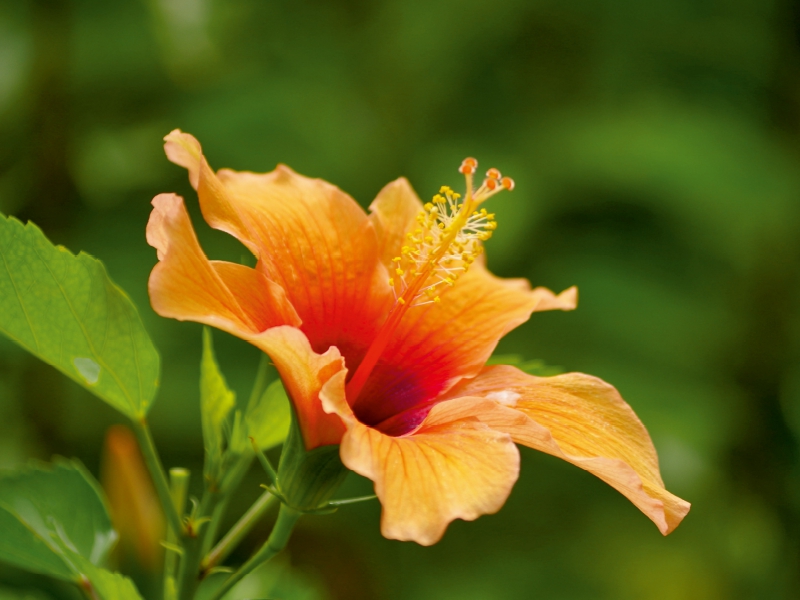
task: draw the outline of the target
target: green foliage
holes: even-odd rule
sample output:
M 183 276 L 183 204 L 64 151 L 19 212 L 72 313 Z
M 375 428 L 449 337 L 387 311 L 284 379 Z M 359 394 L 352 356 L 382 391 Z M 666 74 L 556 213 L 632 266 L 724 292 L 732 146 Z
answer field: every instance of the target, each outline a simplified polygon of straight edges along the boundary
M 278 488 L 286 504 L 299 511 L 312 512 L 319 510 L 328 511 L 327 503 L 342 483 L 348 472 L 340 460 L 338 445 L 329 445 L 307 450 L 297 420 L 292 418 L 289 434 L 282 450 L 278 473 Z
M 17 471 L 8 471 L 0 475 L 0 538 L 0 559 L 23 569 L 73 582 L 87 589 L 92 589 L 98 598 L 106 600 L 124 600 L 140 598 L 130 580 L 101 568 L 117 538 L 113 529 L 98 486 L 89 473 L 78 462 L 59 460 L 50 468 L 36 466 Z
M 24 348 L 62 372 L 132 419 L 138 419 L 146 414 L 156 392 L 159 374 L 159 358 L 133 304 L 126 294 L 110 280 L 101 262 L 84 253 L 75 256 L 64 248 L 52 245 L 38 227 L 30 223 L 24 225 L 15 219 L 0 216 L 0 330 Z
M 200 377 L 201 417 L 205 450 L 205 474 L 211 481 L 218 482 L 224 472 L 236 458 L 250 455 L 252 451 L 252 439 L 260 450 L 266 451 L 282 443 L 287 437 L 291 416 L 291 411 L 286 393 L 279 379 L 265 386 L 266 374 L 266 362 L 259 373 L 252 394 L 245 411 L 235 410 L 236 394 L 228 386 L 215 358 L 211 331 L 204 327 L 203 340 L 203 352 Z
M 253 438 L 260 449 L 265 451 L 284 442 L 288 434 L 291 420 L 291 410 L 287 395 L 281 381 L 277 379 L 268 386 L 263 393 L 251 399 L 245 413 L 245 420 L 248 436 Z
M 201 414 L 205 453 L 205 461 L 204 470 L 206 477 L 216 480 L 220 475 L 222 464 L 228 418 L 236 403 L 236 394 L 229 389 L 216 361 L 212 343 L 211 329 L 203 328 L 203 351 L 201 365 L 200 398 Z

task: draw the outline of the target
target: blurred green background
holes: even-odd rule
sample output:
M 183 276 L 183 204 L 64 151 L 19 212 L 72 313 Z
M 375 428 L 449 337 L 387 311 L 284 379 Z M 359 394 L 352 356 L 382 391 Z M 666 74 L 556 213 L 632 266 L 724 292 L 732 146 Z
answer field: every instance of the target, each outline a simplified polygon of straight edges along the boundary
M 87 0 L 3 0 L 0 4 L 0 212 L 36 221 L 53 241 L 101 257 L 112 276 L 136 301 L 163 357 L 162 391 L 150 415 L 165 463 L 192 467 L 198 485 L 202 450 L 198 406 L 200 327 L 158 318 L 149 307 L 145 283 L 157 257 L 143 237 L 153 195 L 170 190 L 185 195 L 209 256 L 238 260 L 246 250 L 203 224 L 184 171 L 164 159 L 160 139 L 176 126 L 199 137 L 213 166 L 266 172 L 280 162 L 338 185 L 366 206 L 385 183 L 404 174 L 424 198 L 444 184 L 461 187 L 457 166 L 469 154 L 515 178 L 518 188 L 492 202 L 500 227 L 486 249 L 492 270 L 559 290 L 576 283 L 582 296 L 577 312 L 539 314 L 506 338 L 497 350 L 600 376 L 617 386 L 653 434 L 668 488 L 694 504 L 678 531 L 666 538 L 625 499 L 593 476 L 548 456 L 522 449 L 522 475 L 503 511 L 471 523 L 455 522 L 438 545 L 428 548 L 381 538 L 377 502 L 304 519 L 290 547 L 291 563 L 318 588 L 311 596 L 338 599 L 504 600 L 551 599 L 794 599 L 800 593 L 800 4 L 770 0 Z M 121 417 L 77 386 L 3 339 L 0 343 L 0 468 L 58 454 L 79 457 L 97 474 L 104 431 Z M 246 399 L 259 356 L 249 345 L 218 332 L 217 353 L 231 385 Z M 30 586 L 43 588 L 40 598 L 72 597 L 60 587 L 0 566 L 0 597 Z M 243 510 L 258 495 L 260 478 L 254 470 L 232 512 Z M 353 475 L 342 494 L 368 492 L 369 484 Z M 233 557 L 240 562 L 267 532 L 263 528 Z M 132 568 L 145 597 L 154 597 L 146 572 Z

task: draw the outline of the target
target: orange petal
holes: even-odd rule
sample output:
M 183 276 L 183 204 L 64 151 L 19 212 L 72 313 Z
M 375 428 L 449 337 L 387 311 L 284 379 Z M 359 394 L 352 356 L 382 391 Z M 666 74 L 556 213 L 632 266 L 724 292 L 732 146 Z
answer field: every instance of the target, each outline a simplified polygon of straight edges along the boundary
M 557 295 L 548 289 L 543 287 L 537 287 L 532 292 L 538 300 L 533 312 L 538 312 L 552 310 L 574 310 L 577 306 L 578 294 L 578 290 L 576 286 L 572 286 Z
M 161 194 L 152 200 L 153 208 L 147 228 L 147 242 L 157 249 L 159 262 L 154 268 L 149 279 L 149 293 L 154 310 L 162 316 L 205 323 L 244 337 L 281 324 L 299 324 L 299 319 L 286 298 L 282 288 L 254 270 L 240 265 L 219 262 L 211 263 L 202 252 L 181 197 L 173 194 Z
M 645 427 L 614 387 L 593 376 L 574 373 L 545 378 L 528 375 L 511 366 L 488 367 L 475 379 L 456 386 L 447 396 L 471 396 L 492 399 L 497 403 L 495 410 L 488 411 L 479 418 L 490 427 L 511 434 L 515 441 L 566 460 L 598 476 L 627 497 L 666 534 L 675 529 L 689 510 L 690 504 L 666 491 L 659 472 L 657 455 Z
M 393 257 L 399 255 L 401 248 L 404 244 L 406 234 L 414 229 L 416 216 L 423 210 L 424 206 L 406 178 L 400 178 L 384 186 L 370 206 L 370 219 L 374 225 L 378 236 L 380 257 L 384 265 L 389 265 Z
M 344 395 L 344 386 L 343 381 L 347 371 L 344 366 L 344 361 L 337 348 L 331 347 L 323 354 L 315 353 L 305 335 L 298 329 L 288 326 L 271 328 L 259 335 L 248 340 L 269 355 L 278 371 L 297 414 L 306 448 L 310 450 L 319 446 L 336 444 L 340 442 L 345 429 L 341 419 L 337 416 L 323 411 L 319 393 L 325 387 L 329 398 L 340 396 L 343 401 Z
M 475 376 L 487 361 L 502 336 L 525 321 L 540 304 L 567 309 L 574 307 L 572 301 L 573 288 L 557 296 L 541 287 L 531 291 L 527 280 L 497 278 L 480 265 L 473 265 L 472 269 L 442 296 L 442 303 L 410 309 L 384 352 L 385 362 L 379 362 L 359 397 L 355 409 L 359 419 L 388 433 L 404 433 L 418 424 L 425 406 L 461 378 Z
M 505 502 L 519 474 L 519 454 L 510 436 L 490 429 L 476 419 L 475 415 L 491 409 L 494 403 L 483 400 L 468 399 L 446 402 L 434 407 L 420 427 L 410 435 L 392 437 L 362 424 L 353 417 L 346 402 L 329 398 L 325 390 L 321 396 L 326 410 L 336 411 L 345 419 L 348 429 L 342 440 L 340 454 L 346 467 L 374 481 L 376 494 L 382 503 L 381 531 L 386 538 L 415 541 L 423 545 L 431 545 L 441 539 L 448 524 L 455 519 L 473 520 L 482 515 L 497 512 Z
M 260 174 L 222 170 L 215 174 L 209 167 L 195 138 L 177 130 L 165 137 L 167 157 L 190 170 L 190 178 L 196 185 L 204 217 L 212 227 L 231 233 L 251 249 L 259 260 L 258 270 L 283 287 L 303 323 L 302 328 L 317 351 L 322 352 L 332 345 L 343 348 L 350 362 L 357 362 L 386 314 L 391 298 L 386 269 L 379 263 L 377 238 L 372 224 L 365 213 L 351 197 L 327 182 L 304 177 L 283 166 L 270 173 Z

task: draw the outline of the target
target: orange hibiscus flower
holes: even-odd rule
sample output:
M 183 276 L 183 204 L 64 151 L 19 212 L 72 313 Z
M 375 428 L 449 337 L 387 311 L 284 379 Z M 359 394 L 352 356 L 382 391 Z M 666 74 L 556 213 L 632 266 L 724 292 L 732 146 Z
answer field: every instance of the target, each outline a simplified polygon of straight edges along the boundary
M 237 237 L 258 258 L 256 268 L 208 259 L 200 247 L 181 197 L 173 194 L 157 195 L 147 229 L 147 241 L 157 249 L 159 261 L 149 279 L 152 307 L 163 316 L 209 324 L 251 342 L 271 357 L 293 402 L 306 449 L 339 443 L 342 464 L 372 480 L 383 508 L 381 529 L 386 537 L 433 545 L 454 518 L 469 520 L 500 510 L 519 474 L 519 454 L 515 442 L 555 455 L 597 475 L 629 498 L 665 535 L 674 529 L 689 510 L 689 504 L 666 491 L 660 476 L 656 453 L 643 425 L 613 387 L 592 376 L 576 373 L 544 378 L 531 376 L 509 366 L 484 366 L 500 338 L 536 311 L 575 308 L 577 292 L 573 287 L 557 295 L 519 279 L 499 279 L 488 272 L 481 259 L 482 245 L 495 227 L 494 216 L 478 205 L 492 194 L 514 185 L 492 168 L 477 190 L 471 185 L 477 163 L 469 158 L 460 166 L 468 184 L 464 198 L 445 187 L 424 206 L 404 178 L 386 185 L 366 214 L 350 196 L 323 180 L 306 178 L 283 166 L 265 174 L 210 169 L 196 138 L 176 130 L 165 137 L 167 158 L 186 168 L 208 225 Z

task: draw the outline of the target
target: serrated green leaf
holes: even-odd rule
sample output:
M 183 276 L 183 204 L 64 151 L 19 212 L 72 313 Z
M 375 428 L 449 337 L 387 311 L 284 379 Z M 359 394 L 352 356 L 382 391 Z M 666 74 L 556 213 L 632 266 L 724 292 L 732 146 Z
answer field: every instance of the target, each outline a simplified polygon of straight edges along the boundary
M 96 566 L 81 556 L 71 552 L 70 556 L 73 560 L 75 566 L 83 578 L 79 584 L 90 591 L 90 597 L 102 600 L 141 600 L 141 596 L 131 580 L 118 573 L 114 573 Z
M 101 262 L 84 253 L 75 256 L 64 248 L 52 245 L 35 225 L 0 215 L 0 331 L 30 352 L 55 367 L 130 418 L 137 419 L 145 415 L 155 395 L 159 376 L 159 357 L 132 302 L 125 293 L 110 280 Z
M 276 379 L 266 389 L 256 400 L 249 403 L 245 413 L 245 419 L 247 435 L 253 438 L 261 450 L 267 450 L 284 442 L 288 434 L 291 420 L 291 412 L 288 398 L 281 381 Z
M 514 366 L 528 374 L 540 377 L 548 377 L 558 375 L 565 372 L 563 368 L 558 366 L 547 365 L 544 361 L 538 359 L 528 360 L 519 355 L 494 355 L 487 361 L 487 365 L 507 365 Z
M 72 560 L 64 548 L 94 564 L 102 564 L 117 539 L 97 485 L 89 473 L 78 463 L 73 461 L 59 460 L 51 467 L 30 467 L 20 470 L 0 473 L 0 545 L 0 559 L 27 570 L 74 582 L 77 573 Z
M 206 326 L 203 331 L 203 353 L 201 363 L 201 380 L 200 384 L 201 414 L 205 451 L 205 465 L 204 470 L 206 477 L 217 479 L 222 463 L 227 420 L 236 403 L 234 392 L 229 389 L 216 361 L 214 353 L 211 332 Z

